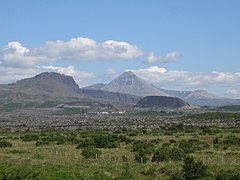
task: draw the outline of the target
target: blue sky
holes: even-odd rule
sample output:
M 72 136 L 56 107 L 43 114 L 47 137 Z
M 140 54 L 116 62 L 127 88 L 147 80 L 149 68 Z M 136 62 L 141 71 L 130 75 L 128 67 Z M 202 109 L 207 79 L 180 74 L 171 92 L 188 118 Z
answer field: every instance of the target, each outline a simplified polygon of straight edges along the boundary
M 160 87 L 179 90 L 190 90 L 203 89 L 221 96 L 236 98 L 240 98 L 240 22 L 240 0 L 203 0 L 199 1 L 185 0 L 155 0 L 147 1 L 123 0 L 119 1 L 105 0 L 71 0 L 67 1 L 59 0 L 43 0 L 39 1 L 25 0 L 0 0 L 0 7 L 0 83 L 8 83 L 22 78 L 29 77 L 44 71 L 55 71 L 74 76 L 80 86 L 98 82 L 107 82 L 126 70 L 131 70 L 144 79 Z

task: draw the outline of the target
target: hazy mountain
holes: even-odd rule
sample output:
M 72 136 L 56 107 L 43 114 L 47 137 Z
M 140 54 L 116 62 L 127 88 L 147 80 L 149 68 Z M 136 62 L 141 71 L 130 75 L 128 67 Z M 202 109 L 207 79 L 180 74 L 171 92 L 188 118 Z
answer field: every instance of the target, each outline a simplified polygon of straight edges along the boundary
M 52 101 L 68 103 L 73 101 L 85 105 L 90 105 L 97 104 L 104 105 L 104 103 L 118 102 L 136 104 L 142 96 L 163 96 L 172 97 L 174 96 L 183 100 L 190 104 L 202 106 L 219 106 L 240 104 L 240 100 L 223 98 L 216 96 L 205 91 L 175 91 L 160 89 L 141 79 L 131 72 L 126 72 L 115 79 L 108 84 L 99 84 L 80 89 L 72 77 L 57 73 L 49 72 L 45 72 L 28 79 L 24 79 L 8 85 L 0 85 L 0 107 L 9 106 L 8 104 L 13 102 L 12 106 L 21 106 L 15 103 L 23 103 L 29 107 L 31 107 L 31 103 L 37 104 L 45 102 Z
M 166 108 L 179 108 L 188 106 L 189 107 L 190 105 L 182 100 L 178 98 L 174 97 L 158 96 L 146 96 L 137 103 L 136 106 L 141 107 L 145 107 L 154 106 Z
M 105 90 L 113 92 L 118 92 L 128 94 L 130 94 L 143 97 L 149 95 L 171 96 L 160 89 L 159 89 L 155 87 L 138 77 L 132 72 L 131 71 L 125 72 L 115 79 L 101 88 L 101 90 Z
M 112 92 L 103 90 L 85 89 L 81 89 L 81 91 L 85 96 L 93 98 L 109 100 L 112 101 L 121 102 L 135 104 L 143 97 L 141 97 L 133 95 L 120 93 L 116 92 Z
M 91 85 L 89 86 L 81 88 L 83 89 L 96 90 L 100 90 L 105 86 L 107 85 L 102 83 L 98 83 L 96 84 Z
M 198 106 L 218 106 L 231 105 L 240 104 L 240 100 L 238 99 L 233 99 L 223 98 L 202 90 L 190 91 L 177 91 L 162 89 L 150 84 L 142 79 L 136 76 L 133 72 L 129 71 L 124 73 L 112 81 L 108 84 L 98 84 L 86 87 L 86 89 L 103 90 L 105 90 L 113 92 L 119 92 L 143 97 L 146 96 L 156 95 L 161 96 L 176 97 L 181 99 L 185 101 L 190 104 Z
M 140 98 L 136 96 L 132 95 L 125 94 L 100 90 L 96 90 L 80 89 L 72 77 L 57 73 L 51 72 L 45 72 L 30 78 L 24 79 L 8 85 L 0 85 L 0 108 L 10 108 L 35 107 L 46 107 L 55 106 L 62 103 L 67 105 L 72 104 L 84 106 L 95 107 L 99 106 L 102 107 L 111 107 L 108 103 L 115 102 L 128 103 L 135 104 Z M 44 106 L 41 105 L 44 104 Z

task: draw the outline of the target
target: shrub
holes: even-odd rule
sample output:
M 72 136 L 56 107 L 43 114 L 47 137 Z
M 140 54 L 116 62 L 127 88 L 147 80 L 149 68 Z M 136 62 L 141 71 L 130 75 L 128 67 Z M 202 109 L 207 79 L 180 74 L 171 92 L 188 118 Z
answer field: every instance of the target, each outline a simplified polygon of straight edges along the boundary
M 88 158 L 86 159 L 91 158 L 95 158 L 100 156 L 101 152 L 101 151 L 96 148 L 92 147 L 86 147 L 88 148 L 84 148 L 81 153 L 83 157 Z
M 118 138 L 120 142 L 126 142 L 124 143 L 129 144 L 132 140 L 127 137 L 123 135 L 120 135 Z
M 50 143 L 47 141 L 37 141 L 36 144 L 36 146 L 48 145 Z
M 134 152 L 141 150 L 139 149 L 144 149 L 147 154 L 150 154 L 154 152 L 155 145 L 153 144 L 155 143 L 144 141 L 136 141 L 138 142 L 134 142 L 133 147 L 132 147 Z
M 217 180 L 236 180 L 240 179 L 240 173 L 236 171 L 232 170 L 226 170 L 228 171 L 224 170 L 226 171 L 222 171 L 217 174 L 215 178 Z
M 187 156 L 184 160 L 183 171 L 182 169 L 183 173 L 183 177 L 186 179 L 190 180 L 194 180 L 199 179 L 206 176 L 207 174 L 207 166 L 202 163 L 202 161 L 195 161 L 193 157 L 189 156 Z
M 172 139 L 171 140 L 170 138 L 169 143 L 174 144 L 176 143 L 176 140 Z
M 193 144 L 193 143 L 188 141 L 188 142 L 185 140 L 181 140 L 179 143 L 179 148 L 180 148 L 186 153 L 193 153 L 197 150 L 196 149 Z
M 231 145 L 240 145 L 240 138 L 239 138 L 234 135 L 230 135 L 226 137 L 225 137 L 223 141 L 224 144 Z
M 100 148 L 116 148 L 118 145 L 118 141 L 117 143 L 118 137 L 117 135 L 98 135 L 94 137 L 93 138 L 93 142 L 94 140 L 95 147 Z
M 219 142 L 219 141 L 218 137 L 215 137 L 213 141 L 213 144 L 218 144 Z
M 185 152 L 181 149 L 179 148 L 172 148 L 171 151 L 171 157 L 170 155 L 171 159 L 171 160 L 176 161 L 183 160 L 186 156 Z
M 148 155 L 149 153 L 144 149 L 140 149 L 136 152 L 135 153 L 135 158 L 136 162 L 141 163 L 145 163 L 149 160 Z
M 155 162 L 159 162 L 172 160 L 175 161 L 182 160 L 186 155 L 182 149 L 178 148 L 163 147 L 161 148 L 155 152 L 152 158 L 152 161 Z
M 157 169 L 153 167 L 150 167 L 150 168 L 141 172 L 141 174 L 146 175 L 144 176 L 156 177 L 157 173 Z
M 39 137 L 37 135 L 27 134 L 19 138 L 23 141 L 35 141 L 39 140 Z
M 171 157 L 171 152 L 170 148 L 164 147 L 165 148 L 161 148 L 156 151 L 153 156 L 152 159 L 153 162 L 156 162 L 169 161 Z
M 139 134 L 135 131 L 133 132 L 131 132 L 127 135 L 130 136 L 137 136 Z
M 0 148 L 3 148 L 12 147 L 12 144 L 9 142 L 4 140 L 0 140 Z
M 78 144 L 77 149 L 89 147 L 96 145 L 95 144 L 93 140 L 94 139 L 85 139 L 83 140 Z

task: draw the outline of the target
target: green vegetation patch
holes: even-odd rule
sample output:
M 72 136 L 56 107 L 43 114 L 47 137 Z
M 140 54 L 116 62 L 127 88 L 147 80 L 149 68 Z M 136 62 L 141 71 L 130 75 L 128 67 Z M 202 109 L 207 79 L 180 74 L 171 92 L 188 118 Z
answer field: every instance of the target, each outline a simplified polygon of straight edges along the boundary
M 227 120 L 236 119 L 240 119 L 240 113 L 234 113 L 218 112 L 205 112 L 207 113 L 195 114 L 188 115 L 181 117 L 184 119 L 202 120 L 207 120 L 222 119 Z

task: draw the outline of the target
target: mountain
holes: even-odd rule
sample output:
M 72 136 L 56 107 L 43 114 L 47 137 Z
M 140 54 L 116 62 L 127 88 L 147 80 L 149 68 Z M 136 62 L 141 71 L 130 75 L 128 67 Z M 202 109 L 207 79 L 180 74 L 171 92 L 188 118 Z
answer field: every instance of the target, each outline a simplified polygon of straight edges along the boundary
M 97 90 L 79 89 L 79 87 L 72 77 L 57 73 L 51 72 L 44 72 L 34 77 L 20 80 L 15 83 L 10 84 L 6 85 L 0 85 L 0 109 L 18 108 L 29 107 L 51 107 L 56 106 L 60 104 L 67 104 L 65 105 L 74 104 L 75 106 L 100 107 L 111 107 L 111 103 L 117 104 L 121 103 L 122 104 L 135 104 L 140 98 L 136 96 L 114 92 L 110 92 L 102 90 Z
M 107 84 L 99 89 L 113 92 L 116 92 L 134 95 L 143 97 L 149 95 L 171 96 L 160 89 L 159 89 L 155 87 L 138 77 L 132 72 L 130 71 L 126 71 L 128 72 L 125 72 L 115 79 L 108 84 Z
M 150 84 L 142 79 L 136 76 L 133 72 L 129 71 L 122 73 L 119 77 L 118 77 L 109 83 L 107 84 L 98 84 L 86 87 L 83 89 L 103 90 L 113 92 L 117 92 L 134 95 L 143 97 L 146 96 L 156 95 L 159 96 L 176 97 L 181 99 L 185 101 L 190 104 L 198 106 L 217 106 L 232 105 L 236 105 L 240 104 L 240 100 L 238 99 L 233 99 L 223 98 L 202 90 L 190 91 L 177 91 L 162 89 Z
M 80 93 L 79 88 L 79 87 L 76 83 L 72 77 L 57 73 L 53 72 L 45 72 L 31 78 L 20 80 L 13 84 L 11 84 L 13 91 L 17 93 L 22 93 L 27 94 L 33 96 L 40 96 L 45 97 L 43 96 L 50 97 L 67 97 L 82 98 L 84 95 Z
M 142 99 L 135 105 L 138 107 L 149 107 L 154 106 L 166 108 L 174 108 L 189 107 L 190 105 L 182 100 L 178 98 L 173 97 L 159 96 L 147 96 Z
M 89 86 L 81 88 L 83 89 L 96 90 L 100 90 L 105 86 L 107 85 L 102 83 L 98 83 L 96 84 L 91 85 Z
M 133 95 L 121 93 L 116 92 L 112 92 L 103 90 L 85 89 L 81 89 L 81 91 L 85 96 L 93 98 L 108 100 L 118 102 L 128 103 L 132 104 L 136 104 L 141 98 L 141 97 Z

